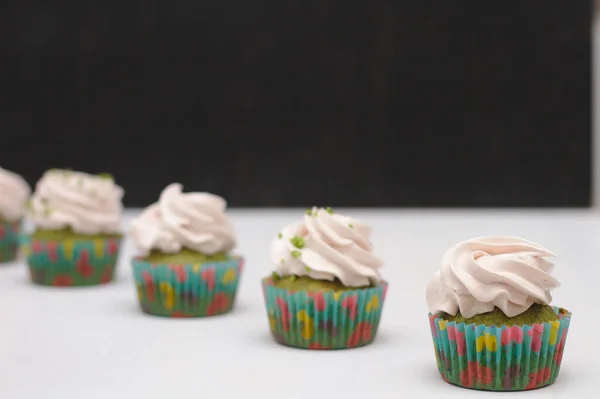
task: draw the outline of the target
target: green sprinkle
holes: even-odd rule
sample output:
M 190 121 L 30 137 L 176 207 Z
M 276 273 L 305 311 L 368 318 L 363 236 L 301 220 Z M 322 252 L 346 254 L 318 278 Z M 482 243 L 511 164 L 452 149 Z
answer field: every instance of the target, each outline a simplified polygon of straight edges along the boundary
M 311 270 L 308 266 L 304 266 L 306 267 L 304 268 L 307 273 L 311 272 Z
M 100 173 L 96 175 L 103 179 L 110 180 L 114 180 L 113 176 L 111 174 L 107 173 Z
M 331 207 L 327 207 L 326 210 L 329 214 L 333 214 L 333 211 Z
M 301 252 L 299 251 L 293 250 L 295 251 L 291 251 L 291 256 L 296 259 L 297 259 L 301 257 Z
M 311 209 L 307 209 L 306 212 L 306 213 L 308 216 L 312 216 L 312 211 Z
M 281 258 L 280 261 L 282 264 L 285 263 L 285 259 L 283 258 Z
M 272 275 L 272 280 L 274 281 L 278 281 L 281 277 L 275 272 L 273 272 Z
M 301 237 L 295 236 L 291 238 L 290 241 L 295 247 L 300 249 L 305 247 L 305 242 L 303 238 Z
M 282 237 L 282 233 L 278 233 L 278 238 L 281 239 Z
M 348 227 L 352 229 L 353 228 L 354 228 L 353 224 L 351 222 L 350 224 L 349 222 Z
M 315 211 L 313 216 L 317 217 L 318 215 L 318 211 Z

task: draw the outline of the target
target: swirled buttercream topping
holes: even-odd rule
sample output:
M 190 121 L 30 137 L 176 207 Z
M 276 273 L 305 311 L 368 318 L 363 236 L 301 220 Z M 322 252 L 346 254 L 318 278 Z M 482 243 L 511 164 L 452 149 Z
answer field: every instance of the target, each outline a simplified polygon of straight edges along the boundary
M 533 303 L 547 304 L 552 300 L 550 290 L 559 286 L 558 280 L 551 276 L 553 264 L 544 258 L 554 256 L 550 251 L 539 245 L 520 238 L 508 237 L 481 237 L 462 242 L 449 249 L 443 257 L 441 270 L 436 273 L 428 285 L 426 295 L 429 308 L 432 313 L 445 312 L 453 316 L 459 312 L 466 318 L 491 311 L 497 306 L 510 318 L 525 312 Z
M 343 285 L 350 287 L 359 287 L 377 283 L 381 280 L 379 270 L 383 266 L 383 262 L 373 253 L 373 248 L 370 240 L 371 228 L 359 221 L 346 216 L 335 213 L 329 208 L 314 208 L 308 211 L 302 222 L 287 226 L 273 240 L 271 246 L 271 259 L 275 263 L 277 272 L 281 276 L 293 275 L 300 276 L 305 275 L 318 280 L 333 280 L 337 278 Z

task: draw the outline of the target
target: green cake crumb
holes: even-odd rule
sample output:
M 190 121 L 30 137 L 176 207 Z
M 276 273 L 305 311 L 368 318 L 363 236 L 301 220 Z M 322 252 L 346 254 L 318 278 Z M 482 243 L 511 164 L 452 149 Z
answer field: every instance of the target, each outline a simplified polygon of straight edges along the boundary
M 333 211 L 331 207 L 327 207 L 326 210 L 327 213 L 332 214 L 333 214 Z
M 291 238 L 290 241 L 296 248 L 300 249 L 304 248 L 305 244 L 305 240 L 301 237 L 297 236 L 295 236 Z
M 454 322 L 458 324 L 462 323 L 479 325 L 483 324 L 487 326 L 494 326 L 499 327 L 504 325 L 509 326 L 517 326 L 530 325 L 538 323 L 550 323 L 558 320 L 558 316 L 550 305 L 533 304 L 528 310 L 514 317 L 507 317 L 498 307 L 490 312 L 477 315 L 471 318 L 466 319 L 459 313 L 455 316 L 450 315 L 442 312 L 439 317 L 445 320 Z
M 228 256 L 226 252 L 217 253 L 212 255 L 208 255 L 184 248 L 182 250 L 176 253 L 164 253 L 160 251 L 152 250 L 144 259 L 145 261 L 156 264 L 197 264 L 227 260 Z
M 272 280 L 275 287 L 288 290 L 312 292 L 333 291 L 346 291 L 364 288 L 370 288 L 370 286 L 356 287 L 346 287 L 337 279 L 332 281 L 322 280 L 318 280 L 305 276 L 296 276 L 294 275 L 282 277 L 274 273 Z
M 301 252 L 299 251 L 293 250 L 295 251 L 291 251 L 291 256 L 296 259 L 297 259 L 301 257 Z
M 119 238 L 123 235 L 119 234 L 105 234 L 107 233 L 89 235 L 75 232 L 70 228 L 58 230 L 36 230 L 31 236 L 32 240 L 33 239 L 44 241 L 51 241 L 74 240 L 87 240 L 95 238 Z
M 108 180 L 114 180 L 114 178 L 111 174 L 103 172 L 104 173 L 98 173 L 97 176 L 103 179 Z

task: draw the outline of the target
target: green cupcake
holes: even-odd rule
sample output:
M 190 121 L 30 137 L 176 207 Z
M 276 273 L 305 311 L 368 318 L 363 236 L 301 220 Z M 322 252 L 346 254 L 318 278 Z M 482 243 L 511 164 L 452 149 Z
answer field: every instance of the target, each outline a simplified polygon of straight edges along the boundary
M 122 205 L 123 189 L 115 183 L 112 177 L 105 174 L 95 175 L 67 170 L 52 169 L 46 172 L 36 185 L 36 189 L 28 204 L 28 214 L 37 229 L 30 236 L 26 246 L 31 277 L 34 283 L 43 285 L 66 286 L 91 286 L 109 282 L 113 280 L 121 239 Z
M 367 345 L 374 340 L 379 324 L 388 283 L 381 279 L 379 270 L 384 264 L 374 253 L 370 240 L 371 228 L 359 221 L 334 212 L 331 208 L 314 208 L 307 211 L 303 221 L 286 227 L 274 238 L 271 247 L 271 257 L 276 270 L 271 276 L 263 279 L 263 289 L 271 333 L 277 342 L 288 346 L 310 349 L 343 349 Z
M 443 379 L 452 384 L 468 388 L 497 391 L 515 391 L 539 388 L 552 384 L 558 377 L 571 316 L 565 309 L 550 306 L 550 290 L 559 286 L 558 281 L 550 274 L 554 265 L 544 258 L 555 256 L 542 246 L 519 238 L 509 237 L 481 237 L 462 242 L 449 249 L 444 256 L 441 269 L 428 284 L 426 297 L 430 310 L 429 318 L 438 368 Z
M 226 206 L 225 200 L 215 195 L 207 193 L 183 193 L 181 184 L 171 184 L 165 188 L 161 194 L 158 202 L 149 206 L 131 224 L 131 235 L 135 244 L 143 254 L 132 260 L 140 305 L 143 311 L 152 315 L 168 317 L 197 317 L 210 316 L 229 312 L 233 307 L 241 273 L 243 269 L 243 258 L 232 252 L 236 242 L 233 226 L 225 212 Z

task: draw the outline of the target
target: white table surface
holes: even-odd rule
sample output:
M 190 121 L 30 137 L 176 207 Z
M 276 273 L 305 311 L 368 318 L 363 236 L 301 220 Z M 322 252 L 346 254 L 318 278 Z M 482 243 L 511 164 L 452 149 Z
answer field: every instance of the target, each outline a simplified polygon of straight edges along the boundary
M 303 210 L 230 210 L 239 238 L 239 250 L 247 259 L 235 310 L 227 315 L 197 319 L 166 319 L 146 315 L 139 311 L 129 260 L 134 251 L 127 240 L 120 258 L 117 281 L 105 286 L 69 289 L 31 285 L 23 260 L 0 268 L 0 399 L 204 398 L 258 398 L 262 399 L 327 398 L 432 398 L 436 393 L 448 398 L 478 397 L 487 394 L 458 388 L 445 383 L 438 374 L 430 336 L 424 292 L 427 281 L 438 268 L 443 252 L 457 241 L 481 235 L 517 235 L 543 244 L 557 254 L 555 274 L 563 286 L 554 292 L 554 303 L 574 312 L 559 380 L 552 386 L 524 394 L 528 398 L 588 398 L 598 394 L 596 378 L 600 377 L 599 352 L 591 345 L 599 345 L 599 304 L 600 214 L 584 211 L 483 211 L 347 210 L 348 214 L 364 220 L 373 226 L 375 251 L 387 262 L 382 274 L 391 283 L 378 336 L 372 346 L 342 351 L 311 351 L 288 348 L 275 344 L 269 333 L 259 280 L 273 270 L 267 253 L 270 240 L 281 227 L 303 216 Z M 509 398 L 520 393 L 504 393 Z

